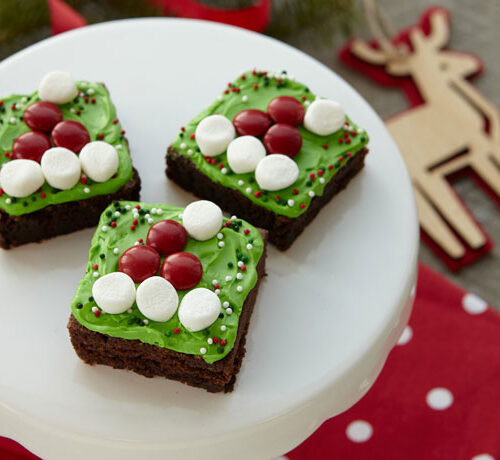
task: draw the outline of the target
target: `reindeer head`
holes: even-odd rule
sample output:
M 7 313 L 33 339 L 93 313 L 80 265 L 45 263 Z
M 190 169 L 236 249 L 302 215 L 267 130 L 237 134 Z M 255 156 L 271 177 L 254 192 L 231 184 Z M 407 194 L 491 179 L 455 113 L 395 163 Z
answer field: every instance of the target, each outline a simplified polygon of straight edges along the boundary
M 361 59 L 375 65 L 385 65 L 387 73 L 397 76 L 411 75 L 415 76 L 420 74 L 429 72 L 442 74 L 441 80 L 447 80 L 466 77 L 479 71 L 481 64 L 477 59 L 470 55 L 443 50 L 449 38 L 449 27 L 447 13 L 441 9 L 433 9 L 427 17 L 430 24 L 430 33 L 426 36 L 420 27 L 416 27 L 409 30 L 408 37 L 412 50 L 404 43 L 395 46 L 389 42 L 385 42 L 385 49 L 375 49 L 366 42 L 359 40 L 353 40 L 349 51 Z

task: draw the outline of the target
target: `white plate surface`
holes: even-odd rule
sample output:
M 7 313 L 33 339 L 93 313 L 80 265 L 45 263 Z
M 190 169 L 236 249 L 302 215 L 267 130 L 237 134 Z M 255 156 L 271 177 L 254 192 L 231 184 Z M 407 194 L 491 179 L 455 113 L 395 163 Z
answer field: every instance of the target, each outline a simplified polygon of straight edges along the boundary
M 204 22 L 168 19 L 125 20 L 89 27 L 44 41 L 11 57 L 0 65 L 0 87 L 3 95 L 32 92 L 45 72 L 55 69 L 70 70 L 76 78 L 106 82 L 131 145 L 133 160 L 143 180 L 142 200 L 185 205 L 194 198 L 167 181 L 164 174 L 164 151 L 181 126 L 209 104 L 228 82 L 248 68 L 287 70 L 317 93 L 340 101 L 353 119 L 369 131 L 372 140 L 365 170 L 327 206 L 287 253 L 269 250 L 268 276 L 261 290 L 247 339 L 247 353 L 233 394 L 215 395 L 161 378 L 147 379 L 128 372 L 83 365 L 72 350 L 66 328 L 71 298 L 86 264 L 92 229 L 0 253 L 0 433 L 17 439 L 45 459 L 136 459 L 235 459 L 268 458 L 286 452 L 307 437 L 322 421 L 348 408 L 362 396 L 372 384 L 408 318 L 416 270 L 418 227 L 410 182 L 402 160 L 382 121 L 353 88 L 317 61 L 280 42 L 239 29 Z

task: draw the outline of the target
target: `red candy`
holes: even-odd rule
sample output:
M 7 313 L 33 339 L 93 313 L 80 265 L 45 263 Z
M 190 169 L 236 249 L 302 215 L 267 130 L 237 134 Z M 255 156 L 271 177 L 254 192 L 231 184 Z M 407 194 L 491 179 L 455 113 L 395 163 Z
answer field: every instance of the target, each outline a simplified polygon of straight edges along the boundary
M 41 158 L 45 151 L 52 147 L 48 136 L 40 132 L 31 131 L 20 135 L 13 143 L 11 159 L 28 159 L 40 162 Z
M 134 282 L 139 283 L 152 276 L 156 275 L 161 261 L 160 256 L 156 250 L 151 247 L 142 245 L 136 245 L 126 250 L 121 256 L 118 265 L 118 270 L 130 276 Z
M 28 127 L 35 131 L 50 132 L 56 124 L 63 120 L 63 116 L 62 112 L 58 106 L 52 103 L 44 101 L 39 101 L 32 104 L 25 109 L 23 116 L 23 118 Z
M 178 252 L 168 256 L 164 261 L 161 270 L 161 276 L 168 280 L 173 285 L 176 290 L 184 290 L 192 288 L 200 282 L 203 272 L 203 268 L 199 259 L 194 254 L 183 252 Z
M 271 121 L 268 115 L 263 111 L 255 109 L 250 109 L 239 112 L 233 119 L 233 124 L 238 134 L 242 136 L 244 135 L 259 136 L 263 135 L 267 130 L 271 124 Z
M 64 147 L 78 154 L 85 145 L 90 142 L 90 137 L 87 130 L 81 123 L 70 120 L 66 120 L 58 123 L 53 129 L 51 134 L 54 145 L 60 147 Z
M 302 138 L 298 130 L 289 124 L 279 123 L 272 126 L 266 133 L 263 139 L 264 146 L 269 154 L 282 154 L 293 157 L 299 153 L 302 145 Z
M 179 223 L 172 220 L 162 220 L 151 226 L 147 235 L 147 244 L 157 250 L 161 255 L 168 255 L 173 253 L 182 251 L 186 245 L 188 236 L 185 228 Z
M 293 126 L 297 126 L 303 123 L 305 112 L 304 108 L 301 102 L 294 98 L 289 96 L 280 96 L 272 99 L 267 108 L 268 113 L 272 120 L 278 123 L 285 123 Z

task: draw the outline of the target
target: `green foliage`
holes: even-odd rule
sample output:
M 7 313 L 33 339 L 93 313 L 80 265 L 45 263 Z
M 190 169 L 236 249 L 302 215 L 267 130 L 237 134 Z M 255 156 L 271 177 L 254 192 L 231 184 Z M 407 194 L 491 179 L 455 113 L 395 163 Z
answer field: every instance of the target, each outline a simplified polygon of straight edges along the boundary
M 0 0 L 0 43 L 11 40 L 17 35 L 29 32 L 35 28 L 41 27 L 49 22 L 49 12 L 46 0 Z

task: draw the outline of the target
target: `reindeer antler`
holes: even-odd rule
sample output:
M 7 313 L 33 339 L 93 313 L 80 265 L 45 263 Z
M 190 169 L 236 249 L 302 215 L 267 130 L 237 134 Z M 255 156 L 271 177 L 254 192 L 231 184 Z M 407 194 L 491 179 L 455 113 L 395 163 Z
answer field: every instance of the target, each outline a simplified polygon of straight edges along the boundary
M 447 12 L 442 9 L 437 9 L 431 13 L 430 18 L 431 31 L 428 37 L 427 36 L 427 41 L 436 49 L 440 49 L 444 47 L 447 43 L 449 39 L 449 29 L 447 16 Z

